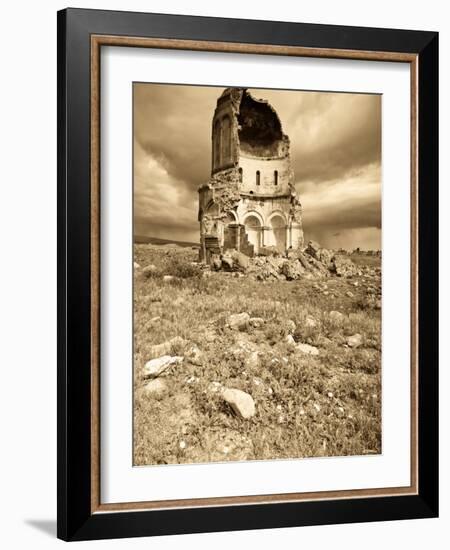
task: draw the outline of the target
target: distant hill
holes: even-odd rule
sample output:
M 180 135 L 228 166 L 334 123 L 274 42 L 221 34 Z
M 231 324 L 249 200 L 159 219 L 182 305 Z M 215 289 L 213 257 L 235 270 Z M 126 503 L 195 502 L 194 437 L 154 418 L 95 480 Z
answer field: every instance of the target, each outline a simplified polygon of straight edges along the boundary
M 141 244 L 146 244 L 150 243 L 151 244 L 160 245 L 175 244 L 181 247 L 200 247 L 199 243 L 181 241 L 166 239 L 144 236 L 134 235 L 134 243 Z

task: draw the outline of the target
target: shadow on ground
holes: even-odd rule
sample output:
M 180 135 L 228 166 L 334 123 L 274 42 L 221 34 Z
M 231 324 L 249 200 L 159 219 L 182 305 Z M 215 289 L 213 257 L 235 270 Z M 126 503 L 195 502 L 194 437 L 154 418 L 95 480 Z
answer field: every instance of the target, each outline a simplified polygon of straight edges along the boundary
M 56 537 L 56 519 L 26 519 L 25 523 L 47 535 L 52 537 Z

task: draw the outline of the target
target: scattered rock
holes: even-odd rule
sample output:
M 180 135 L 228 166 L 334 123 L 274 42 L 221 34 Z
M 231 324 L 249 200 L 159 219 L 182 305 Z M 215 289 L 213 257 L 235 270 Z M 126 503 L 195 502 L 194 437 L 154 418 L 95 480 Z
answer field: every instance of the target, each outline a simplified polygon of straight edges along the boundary
M 143 372 L 144 377 L 149 378 L 155 378 L 166 372 L 172 365 L 178 364 L 183 361 L 183 357 L 178 356 L 174 356 L 164 355 L 164 356 L 157 358 L 151 360 L 146 363 L 144 367 Z
M 135 262 L 134 263 L 134 269 L 139 269 L 141 267 L 139 263 Z
M 227 388 L 222 392 L 222 396 L 225 401 L 230 405 L 235 413 L 240 417 L 244 419 L 247 419 L 251 417 L 255 414 L 255 404 L 253 398 L 247 393 L 243 391 L 236 389 L 231 388 Z
M 198 347 L 198 346 L 194 344 L 185 352 L 184 356 L 188 361 L 190 363 L 194 365 L 202 365 L 203 361 L 203 355 L 201 351 Z
M 233 330 L 244 330 L 248 325 L 250 318 L 249 314 L 245 312 L 242 313 L 230 315 L 227 320 L 228 326 Z
M 346 294 L 347 297 L 352 298 L 354 297 L 354 295 L 351 291 L 347 291 Z
M 264 325 L 264 319 L 259 317 L 253 317 L 249 319 L 249 325 L 253 328 L 259 328 Z
M 300 352 L 304 354 L 310 355 L 314 355 L 315 356 L 319 354 L 319 350 L 315 347 L 305 343 L 299 343 L 296 345 L 296 349 Z
M 168 390 L 167 386 L 166 381 L 156 378 L 147 383 L 143 388 L 143 392 L 147 395 L 156 397 L 160 397 L 166 394 Z
M 292 346 L 296 343 L 292 335 L 293 334 L 288 334 L 285 339 L 286 344 L 290 345 L 288 346 Z
M 307 316 L 304 322 L 304 326 L 308 327 L 309 328 L 315 328 L 317 325 L 317 321 L 312 317 L 311 316 Z
M 361 345 L 363 340 L 361 334 L 357 333 L 353 335 L 348 337 L 346 341 L 347 345 L 352 348 L 356 348 L 360 346 Z
M 344 318 L 344 316 L 341 312 L 335 311 L 331 311 L 329 314 L 329 318 L 333 321 L 337 323 L 340 322 L 342 322 Z
M 174 276 L 170 275 L 164 275 L 163 278 L 163 282 L 170 282 L 174 280 L 175 278 Z
M 161 321 L 161 317 L 159 316 L 155 316 L 157 317 L 154 317 L 150 319 L 150 323 L 156 323 L 160 321 Z

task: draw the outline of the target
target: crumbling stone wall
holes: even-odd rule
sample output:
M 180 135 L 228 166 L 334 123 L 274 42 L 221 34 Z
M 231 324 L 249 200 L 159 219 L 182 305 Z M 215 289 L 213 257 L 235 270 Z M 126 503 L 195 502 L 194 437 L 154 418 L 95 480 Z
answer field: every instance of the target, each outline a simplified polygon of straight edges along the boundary
M 201 259 L 207 261 L 211 256 L 209 249 L 222 253 L 230 247 L 250 256 L 258 254 L 260 248 L 270 246 L 276 247 L 280 253 L 286 253 L 290 249 L 297 249 L 303 246 L 302 214 L 301 205 L 294 186 L 294 177 L 291 165 L 289 137 L 283 133 L 281 122 L 275 110 L 267 101 L 254 99 L 245 88 L 227 88 L 218 99 L 212 123 L 212 167 L 210 180 L 199 188 L 199 216 L 201 240 Z

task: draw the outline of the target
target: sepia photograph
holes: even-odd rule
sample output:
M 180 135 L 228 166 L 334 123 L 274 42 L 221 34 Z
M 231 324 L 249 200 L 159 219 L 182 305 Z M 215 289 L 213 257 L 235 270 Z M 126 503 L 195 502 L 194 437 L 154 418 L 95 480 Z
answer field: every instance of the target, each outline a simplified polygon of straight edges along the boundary
M 133 261 L 133 466 L 376 455 L 382 453 L 381 330 L 382 294 L 382 95 L 374 94 L 183 85 L 134 82 L 133 87 L 133 174 L 134 228 Z

